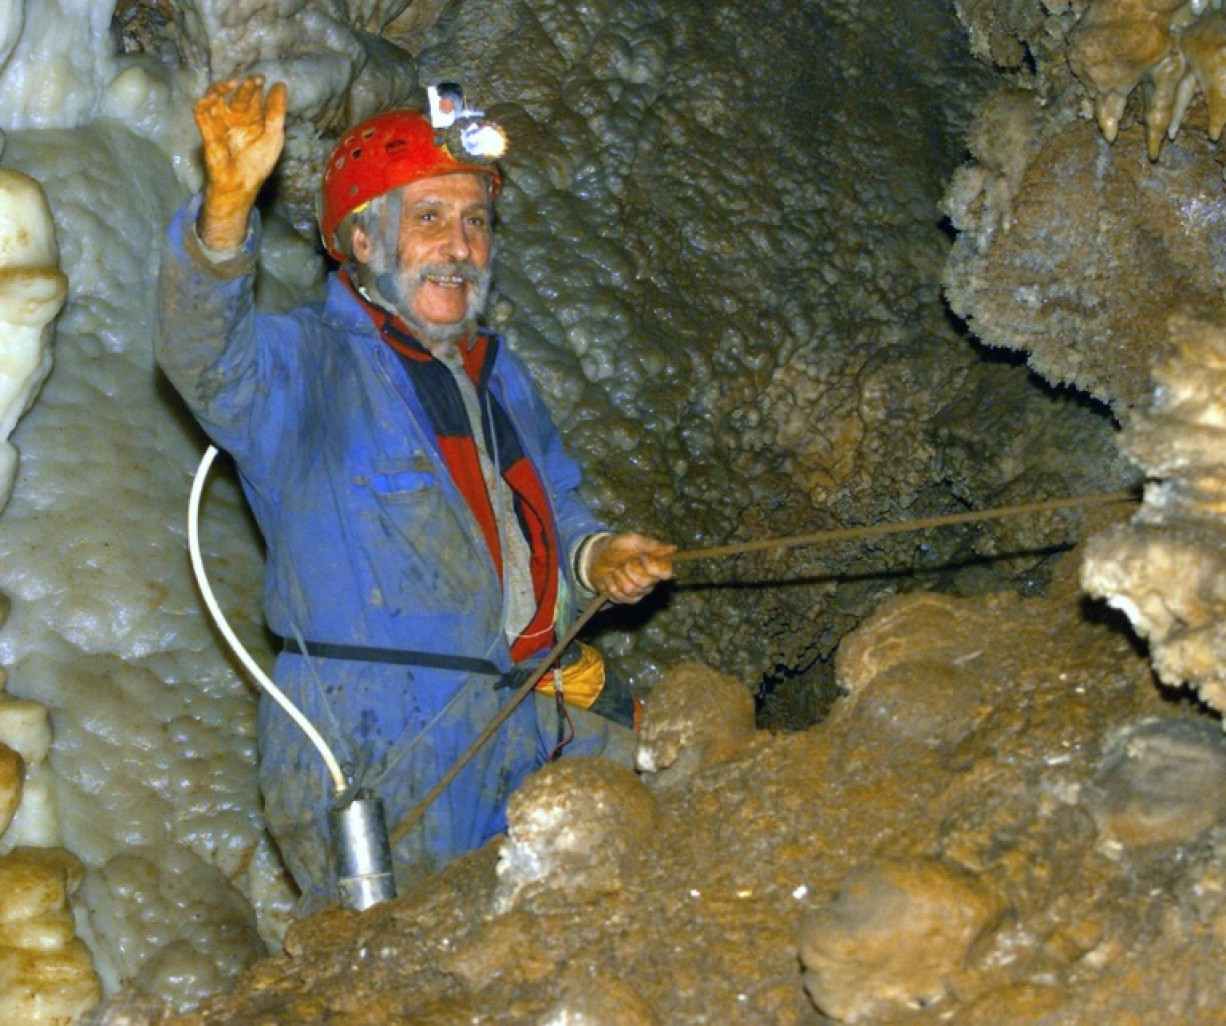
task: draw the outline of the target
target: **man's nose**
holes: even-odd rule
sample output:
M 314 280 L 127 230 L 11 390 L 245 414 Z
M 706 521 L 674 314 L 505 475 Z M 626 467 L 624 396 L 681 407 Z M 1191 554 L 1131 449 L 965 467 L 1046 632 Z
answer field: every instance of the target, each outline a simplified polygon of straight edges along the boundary
M 445 235 L 442 241 L 445 254 L 453 260 L 466 260 L 470 256 L 471 248 L 462 216 L 452 219 L 448 222 Z

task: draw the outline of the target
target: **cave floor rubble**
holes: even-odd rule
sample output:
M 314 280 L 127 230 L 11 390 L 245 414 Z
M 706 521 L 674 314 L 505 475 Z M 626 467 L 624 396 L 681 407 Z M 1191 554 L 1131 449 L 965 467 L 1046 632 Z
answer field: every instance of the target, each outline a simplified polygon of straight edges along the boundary
M 1003 594 L 962 599 L 923 593 L 893 598 L 842 643 L 837 674 L 847 693 L 824 722 L 797 734 L 758 732 L 737 752 L 683 780 L 652 788 L 659 812 L 653 832 L 609 875 L 575 886 L 530 888 L 506 911 L 496 911 L 498 843 L 470 855 L 398 898 L 361 914 L 332 909 L 295 924 L 283 952 L 252 967 L 232 991 L 156 1021 L 195 1026 L 223 1023 L 776 1023 L 935 1021 L 959 1023 L 1201 1023 L 1226 1020 L 1226 989 L 1219 972 L 1226 927 L 1226 782 L 1218 722 L 1188 699 L 1157 688 L 1144 653 L 1116 621 L 1083 601 L 1067 578 L 1042 599 Z M 941 947 L 941 920 L 916 942 L 913 905 L 896 923 L 877 915 L 877 968 L 895 958 L 894 972 L 846 973 L 801 962 L 800 950 L 817 923 L 840 919 L 851 873 L 907 864 L 945 866 L 989 896 L 975 930 L 944 967 L 906 968 L 917 947 Z

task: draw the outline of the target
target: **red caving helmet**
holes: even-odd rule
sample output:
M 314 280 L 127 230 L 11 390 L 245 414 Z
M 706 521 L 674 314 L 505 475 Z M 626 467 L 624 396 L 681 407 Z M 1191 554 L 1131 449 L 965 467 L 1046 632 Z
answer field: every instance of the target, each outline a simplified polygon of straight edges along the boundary
M 418 180 L 452 173 L 478 173 L 490 176 L 495 198 L 501 186 L 500 174 L 492 162 L 457 160 L 445 140 L 446 133 L 435 129 L 428 115 L 419 111 L 400 109 L 378 114 L 351 128 L 333 149 L 323 173 L 319 222 L 325 248 L 332 257 L 341 262 L 345 259 L 338 246 L 334 232 L 345 217 L 378 196 Z

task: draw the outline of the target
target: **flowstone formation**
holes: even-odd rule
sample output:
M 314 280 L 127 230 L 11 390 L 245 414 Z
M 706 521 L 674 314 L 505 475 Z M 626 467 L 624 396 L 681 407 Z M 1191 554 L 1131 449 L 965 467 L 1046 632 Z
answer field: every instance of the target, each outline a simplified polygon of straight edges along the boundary
M 50 211 L 38 182 L 23 173 L 0 168 L 0 331 L 4 340 L 0 344 L 0 512 L 8 502 L 17 468 L 17 451 L 8 439 L 19 417 L 29 408 L 51 368 L 52 321 L 62 308 L 67 292 L 67 280 L 58 267 L 59 255 Z
M 1027 352 L 1030 365 L 1052 383 L 1073 385 L 1123 413 L 1149 396 L 1151 367 L 1170 353 L 1163 329 L 1169 317 L 1190 308 L 1208 319 L 1225 315 L 1226 247 L 1221 200 L 1223 164 L 1216 144 L 1224 114 L 1219 70 L 1226 52 L 1225 19 L 1217 4 L 1163 0 L 1097 0 L 1090 4 L 1015 5 L 1003 2 L 959 5 L 977 56 L 1005 70 L 997 91 L 983 102 L 968 135 L 972 160 L 957 171 L 942 203 L 958 233 L 944 276 L 950 305 L 982 343 Z
M 0 1022 L 67 1024 L 100 1000 L 101 988 L 90 951 L 78 936 L 69 899 L 82 883 L 84 868 L 78 857 L 63 849 L 53 775 L 46 761 L 53 737 L 47 707 L 7 693 L 8 672 L 0 666 Z M 53 320 L 63 307 L 68 281 L 59 267 L 59 254 L 50 209 L 37 180 L 10 169 L 0 169 L 0 511 L 9 502 L 19 454 L 8 439 L 18 420 L 33 403 L 52 366 Z M 0 632 L 5 628 L 11 613 L 11 599 L 0 593 Z
M 1226 708 L 1226 508 L 1226 325 L 1183 317 L 1172 320 L 1170 332 L 1175 355 L 1156 370 L 1156 386 L 1151 402 L 1128 419 L 1120 445 L 1150 478 L 1142 508 L 1130 523 L 1092 538 L 1081 577 L 1087 592 L 1123 612 L 1139 635 L 1148 642 L 1156 673 L 1167 686 L 1194 688 L 1202 700 L 1222 714 Z
M 56 367 L 13 437 L 22 455 L 15 490 L 0 522 L 0 574 L 13 611 L 0 636 L 10 695 L 46 708 L 55 724 L 54 743 L 26 780 L 45 799 L 29 810 L 28 830 L 46 831 L 81 860 L 84 872 L 73 878 L 80 933 L 106 992 L 133 985 L 185 1003 L 223 986 L 239 969 L 267 952 L 252 907 L 260 904 L 265 935 L 271 943 L 293 900 L 263 827 L 254 780 L 254 708 L 244 686 L 219 658 L 183 561 L 183 490 L 198 459 L 199 437 L 186 421 L 167 415 L 152 368 L 150 288 L 156 257 L 150 225 L 169 215 L 184 194 L 166 154 L 115 121 L 103 119 L 86 128 L 9 132 L 4 157 L 40 181 L 56 225 L 62 264 L 70 282 L 69 300 L 56 326 Z M 210 516 L 230 516 L 237 527 L 204 531 L 209 560 L 238 569 L 259 559 L 235 484 L 222 474 L 210 490 Z M 216 579 L 228 608 L 250 609 L 235 621 L 251 634 L 259 585 L 231 572 Z M 109 168 L 140 169 L 140 175 L 116 182 Z
M 601 761 L 545 767 L 520 792 L 511 836 L 461 860 L 415 890 L 362 914 L 330 911 L 291 927 L 283 953 L 253 968 L 230 994 L 209 999 L 190 1015 L 144 1005 L 142 1024 L 193 1026 L 239 1022 L 742 1023 L 796 1024 L 905 1022 L 992 1026 L 1004 1023 L 1216 1022 L 1226 1014 L 1219 955 L 1226 932 L 1226 897 L 1221 868 L 1226 836 L 1226 738 L 1194 708 L 1164 701 L 1142 656 L 1115 625 L 1085 618 L 1072 556 L 1047 598 L 962 598 L 920 593 L 894 598 L 849 636 L 839 650 L 837 674 L 847 696 L 824 723 L 791 735 L 758 731 L 684 780 L 656 781 Z M 680 725 L 686 710 L 670 701 L 648 712 Z M 589 841 L 606 852 L 594 862 L 579 855 Z

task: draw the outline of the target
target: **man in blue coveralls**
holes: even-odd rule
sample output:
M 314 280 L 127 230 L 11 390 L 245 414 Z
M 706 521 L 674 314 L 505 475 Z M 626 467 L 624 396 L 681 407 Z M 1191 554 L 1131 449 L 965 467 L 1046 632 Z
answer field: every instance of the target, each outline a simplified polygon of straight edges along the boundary
M 489 285 L 493 202 L 502 181 L 486 147 L 489 126 L 471 118 L 452 125 L 418 112 L 393 111 L 372 118 L 346 133 L 325 168 L 320 219 L 325 245 L 339 263 L 323 301 L 276 316 L 255 313 L 252 288 L 260 228 L 254 202 L 283 149 L 286 89 L 257 77 L 214 84 L 194 109 L 204 146 L 206 186 L 170 224 L 159 286 L 158 361 L 215 443 L 232 454 L 267 546 L 265 613 L 270 629 L 285 641 L 273 674 L 277 683 L 312 721 L 363 788 L 383 799 L 389 824 L 401 822 L 515 693 L 501 684 L 514 669 L 541 660 L 575 616 L 575 604 L 601 594 L 617 602 L 636 602 L 672 573 L 672 547 L 641 535 L 605 532 L 576 493 L 581 480 L 524 366 L 499 338 L 477 327 Z M 524 702 L 392 852 L 399 877 L 434 870 L 504 830 L 506 797 L 545 759 L 555 739 L 533 702 Z M 333 892 L 327 833 L 330 779 L 314 747 L 276 705 L 265 698 L 260 709 L 260 774 L 268 825 L 304 895 Z M 605 729 L 580 730 L 566 753 L 599 754 L 605 742 Z

